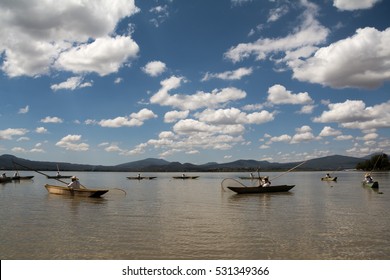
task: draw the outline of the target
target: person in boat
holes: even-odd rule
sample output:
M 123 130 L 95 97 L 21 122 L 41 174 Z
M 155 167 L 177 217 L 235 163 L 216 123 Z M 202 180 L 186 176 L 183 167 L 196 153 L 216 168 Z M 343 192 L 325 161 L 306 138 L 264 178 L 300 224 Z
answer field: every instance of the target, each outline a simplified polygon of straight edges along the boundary
M 15 178 L 19 178 L 20 176 L 18 172 L 19 171 L 16 171 L 13 176 Z
M 76 176 L 72 176 L 72 179 L 71 177 L 72 182 L 68 184 L 68 187 L 71 189 L 80 189 L 80 184 L 79 180 Z
M 138 173 L 137 178 L 140 179 L 141 179 L 141 175 L 142 174 Z
M 328 172 L 325 177 L 326 178 L 331 178 L 330 174 Z
M 368 173 L 366 174 L 365 175 L 365 182 L 368 183 L 373 183 L 374 181 L 370 174 Z
M 253 173 L 250 173 L 250 178 L 253 179 L 254 179 L 254 177 Z
M 3 173 L 1 176 L 1 178 L 7 178 L 6 173 Z
M 261 186 L 264 187 L 269 187 L 271 186 L 271 182 L 269 180 L 268 176 L 267 176 L 263 178 Z
M 58 170 L 56 176 L 59 177 L 61 176 L 59 171 Z
M 183 178 L 187 176 L 183 173 L 182 176 Z

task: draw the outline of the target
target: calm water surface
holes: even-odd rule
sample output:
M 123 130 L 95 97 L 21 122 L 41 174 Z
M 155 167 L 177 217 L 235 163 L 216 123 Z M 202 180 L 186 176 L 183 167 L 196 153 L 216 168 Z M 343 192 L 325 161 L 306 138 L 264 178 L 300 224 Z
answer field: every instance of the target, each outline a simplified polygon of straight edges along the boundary
M 296 184 L 289 193 L 270 194 L 238 195 L 228 190 L 222 189 L 220 183 L 225 178 L 249 175 L 241 173 L 196 173 L 187 175 L 200 175 L 198 180 L 174 180 L 175 173 L 142 174 L 146 176 L 158 176 L 153 180 L 134 181 L 126 179 L 132 173 L 106 173 L 80 172 L 76 173 L 84 185 L 96 188 L 112 188 L 102 199 L 70 197 L 48 194 L 43 184 L 57 182 L 40 175 L 22 171 L 22 175 L 35 175 L 34 180 L 0 184 L 0 259 L 209 259 L 296 259 L 300 260 L 315 259 L 390 259 L 390 173 L 377 173 L 374 178 L 380 182 L 379 192 L 361 186 L 362 172 L 337 172 L 338 182 L 323 182 L 319 180 L 325 173 L 313 172 L 292 172 L 275 179 L 272 184 Z M 267 173 L 272 179 L 282 173 Z M 127 192 L 126 196 L 123 191 L 113 189 L 119 187 Z

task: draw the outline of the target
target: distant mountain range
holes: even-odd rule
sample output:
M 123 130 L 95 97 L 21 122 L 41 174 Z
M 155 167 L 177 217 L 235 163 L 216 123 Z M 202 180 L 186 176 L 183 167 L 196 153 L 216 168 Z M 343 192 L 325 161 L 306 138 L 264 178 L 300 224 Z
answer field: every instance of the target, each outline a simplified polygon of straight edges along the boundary
M 279 163 L 275 163 L 266 161 L 246 160 L 239 160 L 227 163 L 221 163 L 211 162 L 199 165 L 189 163 L 171 162 L 162 159 L 150 158 L 142 160 L 130 162 L 112 166 L 80 164 L 61 162 L 31 161 L 27 159 L 19 158 L 8 154 L 0 155 L 0 170 L 24 170 L 57 171 L 58 169 L 61 171 L 104 171 L 127 172 L 235 172 L 256 171 L 257 169 L 271 171 L 281 171 L 288 170 L 297 166 L 301 162 Z M 358 163 L 363 161 L 369 157 L 360 158 L 337 155 L 333 155 L 309 160 L 295 170 L 318 171 L 330 171 L 348 169 L 354 169 Z

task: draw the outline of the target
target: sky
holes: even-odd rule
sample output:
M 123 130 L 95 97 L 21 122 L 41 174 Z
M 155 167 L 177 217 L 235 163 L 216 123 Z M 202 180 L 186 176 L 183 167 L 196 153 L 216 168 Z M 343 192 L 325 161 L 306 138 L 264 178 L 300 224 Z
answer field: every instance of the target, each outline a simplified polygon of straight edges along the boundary
M 0 154 L 9 154 L 32 160 L 107 165 L 113 165 L 149 158 L 157 158 L 185 163 L 229 162 L 241 159 L 267 160 L 271 162 L 293 162 L 336 154 L 357 157 L 390 150 L 390 2 L 382 0 L 212 0 L 187 1 L 183 0 L 44 0 L 0 0 L 0 95 L 2 100 L 0 110 Z

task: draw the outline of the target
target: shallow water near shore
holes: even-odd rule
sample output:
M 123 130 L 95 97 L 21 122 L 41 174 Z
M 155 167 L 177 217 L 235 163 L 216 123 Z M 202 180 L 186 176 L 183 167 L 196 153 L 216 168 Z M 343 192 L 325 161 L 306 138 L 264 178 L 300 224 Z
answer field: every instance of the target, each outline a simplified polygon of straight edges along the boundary
M 364 173 L 355 171 L 334 173 L 338 178 L 338 182 L 324 182 L 320 180 L 324 172 L 289 172 L 271 182 L 275 185 L 284 184 L 297 185 L 288 193 L 238 195 L 221 187 L 221 181 L 226 178 L 236 178 L 250 175 L 243 173 L 190 173 L 200 177 L 194 180 L 171 179 L 178 173 L 146 173 L 142 176 L 158 176 L 152 180 L 128 180 L 125 176 L 137 176 L 132 173 L 100 172 L 86 172 L 62 173 L 78 176 L 83 185 L 93 188 L 112 189 L 101 198 L 80 198 L 49 194 L 44 187 L 46 183 L 62 185 L 39 174 L 22 171 L 21 176 L 34 175 L 34 180 L 0 184 L 0 259 L 101 259 L 131 259 L 275 259 L 319 260 L 328 259 L 390 259 L 390 173 L 375 173 L 373 178 L 379 182 L 379 191 L 363 187 L 361 183 Z M 283 173 L 266 173 L 271 179 Z M 250 180 L 241 180 L 248 185 L 252 184 Z

